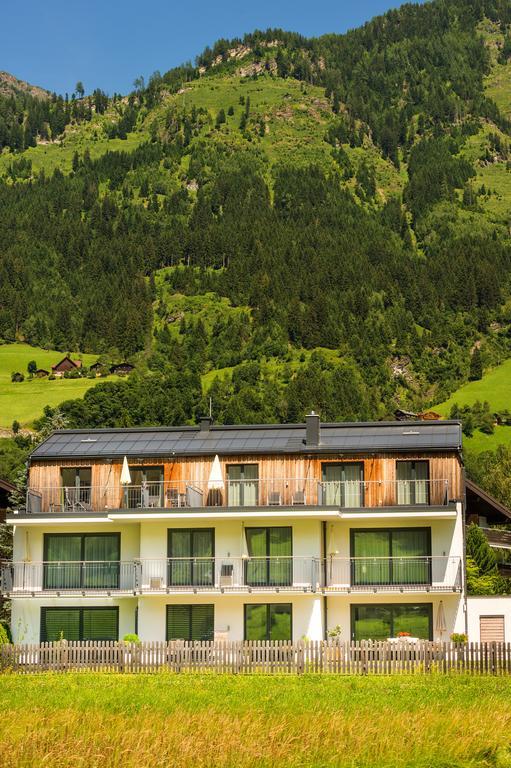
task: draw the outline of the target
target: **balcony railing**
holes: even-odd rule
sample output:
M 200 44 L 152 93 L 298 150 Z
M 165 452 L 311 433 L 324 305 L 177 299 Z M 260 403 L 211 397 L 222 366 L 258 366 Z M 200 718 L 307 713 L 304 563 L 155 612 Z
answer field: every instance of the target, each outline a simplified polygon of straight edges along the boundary
M 115 562 L 109 561 L 85 562 L 24 562 L 6 563 L 0 569 L 0 591 L 11 596 L 50 594 L 57 595 L 181 593 L 186 592 L 230 591 L 313 592 L 320 590 L 343 593 L 390 591 L 460 591 L 462 586 L 461 561 L 459 557 L 331 558 L 297 557 L 207 557 L 203 558 L 171 558 L 149 559 Z
M 165 481 L 123 486 L 118 485 L 67 487 L 43 487 L 30 489 L 27 494 L 27 512 L 36 514 L 57 512 L 68 513 L 85 513 L 93 511 L 124 510 L 158 510 L 187 509 L 211 507 L 231 508 L 248 507 L 291 507 L 295 508 L 314 507 L 325 507 L 349 509 L 370 508 L 384 508 L 400 506 L 422 507 L 445 506 L 450 502 L 448 481 L 441 479 L 425 480 L 369 481 L 327 481 L 295 478 L 281 479 L 226 480 L 222 488 L 212 489 L 205 483 L 193 481 Z

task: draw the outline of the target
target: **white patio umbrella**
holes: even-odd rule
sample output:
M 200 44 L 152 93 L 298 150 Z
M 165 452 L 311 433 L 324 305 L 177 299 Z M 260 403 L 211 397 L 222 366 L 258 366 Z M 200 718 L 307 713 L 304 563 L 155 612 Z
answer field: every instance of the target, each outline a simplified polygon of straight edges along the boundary
M 208 490 L 224 490 L 224 484 L 221 466 L 220 461 L 218 455 L 215 455 L 209 477 L 208 482 Z
M 436 623 L 436 630 L 440 635 L 440 640 L 442 637 L 442 635 L 447 629 L 443 602 L 442 599 L 439 603 L 437 612 Z
M 126 456 L 124 456 L 120 480 L 121 485 L 125 486 L 131 484 L 131 477 L 129 469 L 128 461 Z

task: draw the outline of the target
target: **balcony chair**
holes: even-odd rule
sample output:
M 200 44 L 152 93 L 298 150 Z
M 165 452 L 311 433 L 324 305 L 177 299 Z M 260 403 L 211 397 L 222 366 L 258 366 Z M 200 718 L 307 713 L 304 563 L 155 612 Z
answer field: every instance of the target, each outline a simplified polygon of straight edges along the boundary
M 279 491 L 270 491 L 268 494 L 268 506 L 279 506 L 282 504 L 281 495 Z
M 294 506 L 299 505 L 304 506 L 306 503 L 306 498 L 305 491 L 303 490 L 298 490 L 293 493 L 292 498 L 292 505 Z

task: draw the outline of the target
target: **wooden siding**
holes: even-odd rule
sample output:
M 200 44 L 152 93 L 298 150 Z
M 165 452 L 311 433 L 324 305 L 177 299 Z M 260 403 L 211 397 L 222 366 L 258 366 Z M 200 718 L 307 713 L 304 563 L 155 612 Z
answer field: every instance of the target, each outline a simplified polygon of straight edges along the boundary
M 365 490 L 364 507 L 391 506 L 396 503 L 396 462 L 400 460 L 428 460 L 432 505 L 445 503 L 446 480 L 449 500 L 459 500 L 462 496 L 462 481 L 461 464 L 456 453 L 416 455 L 404 454 L 367 455 L 345 457 L 308 455 L 281 455 L 225 456 L 220 458 L 224 478 L 227 479 L 227 466 L 233 464 L 257 464 L 259 469 L 259 483 L 271 485 L 271 481 L 288 480 L 307 480 L 309 489 L 322 479 L 322 465 L 330 463 L 353 462 L 363 463 Z M 92 467 L 92 505 L 94 509 L 121 507 L 122 491 L 120 483 L 122 460 L 110 461 L 81 459 L 58 462 L 33 462 L 30 468 L 29 487 L 36 490 L 57 489 L 61 486 L 61 467 Z M 212 457 L 181 457 L 174 460 L 159 459 L 129 460 L 130 467 L 162 466 L 164 483 L 188 483 L 206 488 L 213 461 Z M 48 506 L 43 494 L 43 509 Z M 315 499 L 309 498 L 310 503 L 316 503 Z

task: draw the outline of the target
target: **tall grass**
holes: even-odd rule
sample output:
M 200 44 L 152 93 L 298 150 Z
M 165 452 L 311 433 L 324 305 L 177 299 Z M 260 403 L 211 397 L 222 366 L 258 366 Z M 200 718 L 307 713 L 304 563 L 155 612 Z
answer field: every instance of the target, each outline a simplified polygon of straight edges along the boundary
M 476 766 L 511 767 L 511 680 L 506 679 L 433 676 L 429 678 L 346 678 L 307 676 L 302 678 L 193 675 L 180 677 L 165 674 L 125 677 L 89 673 L 77 675 L 3 676 L 0 680 L 0 765 L 4 768 L 54 768 L 155 767 L 204 768 L 215 765 L 223 768 L 310 767 L 390 768 L 406 766 L 445 768 Z

